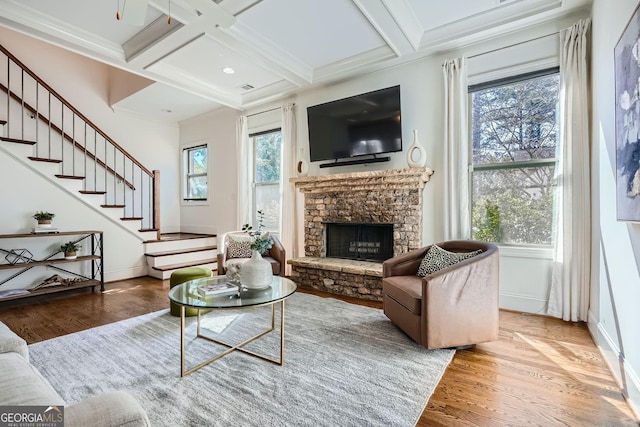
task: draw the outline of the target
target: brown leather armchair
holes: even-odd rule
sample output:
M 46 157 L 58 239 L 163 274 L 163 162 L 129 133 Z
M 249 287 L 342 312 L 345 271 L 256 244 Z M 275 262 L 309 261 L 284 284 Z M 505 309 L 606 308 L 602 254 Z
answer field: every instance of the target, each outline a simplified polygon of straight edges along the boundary
M 430 246 L 409 252 L 390 259 L 383 263 L 383 294 L 384 314 L 410 337 L 427 349 L 471 346 L 477 343 L 496 340 L 498 336 L 499 298 L 499 257 L 497 245 L 475 241 L 449 241 L 436 244 L 449 252 L 470 252 L 480 249 L 480 254 L 422 277 L 416 275 L 419 266 Z
M 272 269 L 274 275 L 284 276 L 286 263 L 286 252 L 282 244 L 276 236 L 272 235 L 270 236 L 273 242 L 272 247 L 266 255 L 263 255 L 263 258 L 271 263 Z M 228 252 L 228 238 L 229 234 L 242 234 L 247 235 L 247 233 L 239 231 L 241 232 L 231 232 L 224 234 L 221 240 L 223 246 L 218 248 L 217 261 L 217 269 L 218 275 L 222 275 L 226 273 L 226 268 Z M 243 262 L 250 258 L 233 258 L 234 261 Z

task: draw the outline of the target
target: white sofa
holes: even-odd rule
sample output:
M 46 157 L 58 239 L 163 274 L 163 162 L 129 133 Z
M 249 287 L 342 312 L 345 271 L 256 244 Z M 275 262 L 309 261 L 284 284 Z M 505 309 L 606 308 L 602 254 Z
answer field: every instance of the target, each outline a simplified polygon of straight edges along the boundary
M 4 324 L 0 321 L 0 406 L 29 405 L 64 406 L 64 424 L 68 427 L 107 427 L 124 426 L 128 427 L 151 426 L 146 413 L 134 397 L 125 392 L 117 392 L 107 393 L 87 399 L 69 406 L 65 402 L 35 367 L 29 363 L 28 347 L 25 341 L 13 332 Z

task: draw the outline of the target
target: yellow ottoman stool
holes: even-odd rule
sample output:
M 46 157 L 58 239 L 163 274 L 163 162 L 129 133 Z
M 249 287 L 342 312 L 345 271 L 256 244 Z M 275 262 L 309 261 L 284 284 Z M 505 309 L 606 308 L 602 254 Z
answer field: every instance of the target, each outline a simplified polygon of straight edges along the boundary
M 212 276 L 212 272 L 209 268 L 199 267 L 189 267 L 176 270 L 171 274 L 170 281 L 170 288 L 194 279 L 204 278 Z M 170 301 L 170 314 L 174 316 L 180 316 L 180 306 Z M 186 308 L 185 315 L 188 316 L 196 316 L 198 311 L 197 309 L 191 308 Z M 201 313 L 207 312 L 211 310 L 206 311 L 202 310 Z

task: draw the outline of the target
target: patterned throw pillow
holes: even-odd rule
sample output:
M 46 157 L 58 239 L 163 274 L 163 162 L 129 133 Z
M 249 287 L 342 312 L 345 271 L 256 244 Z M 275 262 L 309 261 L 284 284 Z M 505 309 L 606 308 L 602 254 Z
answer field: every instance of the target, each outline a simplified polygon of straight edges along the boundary
M 231 234 L 228 235 L 227 258 L 250 258 L 252 255 L 251 244 L 253 240 L 251 236 L 245 235 L 235 235 Z
M 417 275 L 423 277 L 444 268 L 455 264 L 461 261 L 480 254 L 483 250 L 477 250 L 472 252 L 462 253 L 449 252 L 434 244 L 433 244 L 423 259 L 417 271 Z

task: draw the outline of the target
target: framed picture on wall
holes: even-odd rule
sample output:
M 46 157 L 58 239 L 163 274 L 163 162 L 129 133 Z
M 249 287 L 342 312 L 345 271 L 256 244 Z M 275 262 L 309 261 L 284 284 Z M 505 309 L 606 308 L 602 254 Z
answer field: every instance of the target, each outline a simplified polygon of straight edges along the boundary
M 616 191 L 617 219 L 621 221 L 640 221 L 640 52 L 640 6 L 635 10 L 614 49 L 615 83 L 615 136 L 616 158 Z

